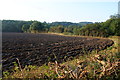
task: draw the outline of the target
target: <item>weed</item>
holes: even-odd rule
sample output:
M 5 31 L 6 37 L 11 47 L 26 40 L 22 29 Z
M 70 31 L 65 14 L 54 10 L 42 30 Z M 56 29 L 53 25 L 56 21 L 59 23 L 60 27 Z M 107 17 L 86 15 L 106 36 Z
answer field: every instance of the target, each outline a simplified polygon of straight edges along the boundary
M 13 72 L 14 71 L 19 71 L 19 68 L 17 63 L 15 62 L 13 62 L 14 66 Z
M 8 77 L 10 74 L 8 71 L 4 71 L 3 74 L 4 78 L 8 78 Z

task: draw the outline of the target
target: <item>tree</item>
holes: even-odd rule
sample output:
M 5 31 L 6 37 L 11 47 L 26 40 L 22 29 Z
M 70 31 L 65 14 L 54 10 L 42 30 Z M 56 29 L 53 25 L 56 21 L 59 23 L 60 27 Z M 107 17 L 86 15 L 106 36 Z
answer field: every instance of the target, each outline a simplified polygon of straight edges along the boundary
M 22 28 L 21 28 L 23 24 L 27 23 L 24 21 L 10 20 L 3 20 L 2 23 L 2 31 L 5 32 L 22 32 Z
M 39 32 L 40 32 L 44 29 L 44 25 L 40 22 L 37 21 L 33 22 L 30 26 L 29 30 L 32 32 L 36 32 L 34 33 Z
M 64 31 L 64 30 L 63 26 L 59 25 L 56 30 L 58 33 L 63 33 Z
M 64 27 L 61 25 L 57 25 L 59 26 L 54 26 L 50 27 L 49 31 L 52 32 L 59 33 L 63 33 L 64 31 Z
M 23 32 L 28 32 L 30 25 L 26 24 L 25 23 L 22 27 Z
M 115 31 L 115 35 L 118 36 L 120 36 L 120 19 L 119 17 L 116 21 Z

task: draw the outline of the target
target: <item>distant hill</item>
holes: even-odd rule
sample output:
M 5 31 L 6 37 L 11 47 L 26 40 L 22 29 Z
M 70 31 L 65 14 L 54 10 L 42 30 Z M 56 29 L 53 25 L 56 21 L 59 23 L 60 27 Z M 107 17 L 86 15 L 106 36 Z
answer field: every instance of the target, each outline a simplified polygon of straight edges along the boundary
M 84 26 L 88 24 L 93 24 L 93 22 L 79 22 L 78 24 L 82 26 Z
M 82 26 L 80 27 L 84 26 L 88 24 L 92 24 L 94 22 L 81 22 L 77 23 L 67 22 L 53 22 L 49 24 L 52 26 L 62 25 L 65 26 Z

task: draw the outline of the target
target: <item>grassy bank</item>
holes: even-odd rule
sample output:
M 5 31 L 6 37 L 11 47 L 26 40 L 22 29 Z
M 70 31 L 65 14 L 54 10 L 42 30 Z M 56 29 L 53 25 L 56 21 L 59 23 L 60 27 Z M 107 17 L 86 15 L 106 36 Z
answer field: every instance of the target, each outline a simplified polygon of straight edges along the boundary
M 80 37 L 93 38 L 99 38 L 106 39 L 105 37 L 99 37 L 87 36 L 76 35 L 72 34 L 68 34 L 60 33 L 55 33 L 50 32 L 46 33 L 43 34 L 51 34 L 64 36 L 75 37 Z M 112 37 L 116 37 L 115 40 L 117 39 L 117 36 L 112 36 L 107 39 L 113 39 L 112 38 Z
M 45 65 L 38 67 L 40 66 L 31 66 L 33 65 L 26 66 L 22 70 L 21 65 L 21 63 L 19 63 L 19 59 L 18 58 L 17 62 L 14 62 L 14 66 L 15 66 L 11 73 L 7 71 L 3 72 L 3 75 L 5 79 L 18 78 L 25 79 L 32 78 L 33 80 L 36 79 L 53 79 L 57 78 L 56 79 L 60 78 L 61 79 L 70 79 L 68 78 L 75 79 L 92 79 L 96 80 L 101 79 L 111 80 L 118 79 L 120 78 L 120 69 L 119 71 L 120 63 L 120 52 L 118 51 L 120 46 L 119 43 L 119 37 L 115 36 L 117 37 L 112 37 L 108 38 L 113 40 L 115 44 L 113 46 L 109 47 L 105 50 L 99 51 L 101 52 L 94 51 L 86 53 L 84 53 L 84 55 L 76 57 L 76 58 L 72 60 L 68 60 L 67 62 L 61 63 L 56 62 L 58 61 L 52 62 L 47 63 L 49 64 L 43 64 Z

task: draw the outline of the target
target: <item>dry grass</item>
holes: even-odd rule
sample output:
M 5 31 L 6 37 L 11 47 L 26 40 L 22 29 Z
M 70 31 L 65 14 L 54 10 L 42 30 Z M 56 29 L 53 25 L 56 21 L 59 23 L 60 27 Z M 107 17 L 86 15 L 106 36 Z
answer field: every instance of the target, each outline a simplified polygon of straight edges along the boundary
M 55 33 L 49 32 L 44 34 L 51 34 L 64 36 L 73 37 L 79 37 L 92 38 L 98 38 L 107 39 L 103 37 L 99 37 L 87 36 L 75 35 L 74 34 L 70 35 L 66 35 L 63 33 Z

